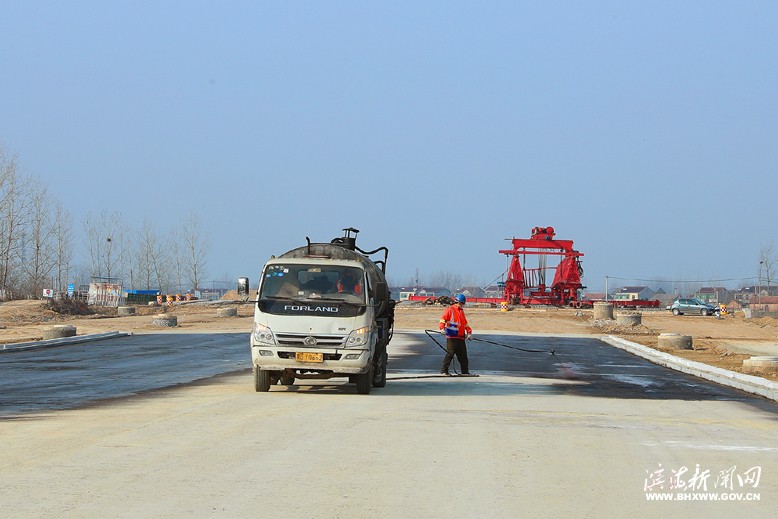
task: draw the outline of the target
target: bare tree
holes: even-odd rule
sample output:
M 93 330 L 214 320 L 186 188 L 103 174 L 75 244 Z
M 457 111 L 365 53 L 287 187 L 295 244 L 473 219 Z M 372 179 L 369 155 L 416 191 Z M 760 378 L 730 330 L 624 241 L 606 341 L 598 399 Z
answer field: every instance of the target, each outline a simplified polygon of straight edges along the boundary
M 179 229 L 172 230 L 172 236 L 170 240 L 173 272 L 173 284 L 176 290 L 183 290 L 184 266 L 184 249 L 180 240 Z
M 703 285 L 703 281 L 695 281 L 683 278 L 686 277 L 678 274 L 673 282 L 674 290 L 680 297 L 690 297 L 700 290 Z
M 56 289 L 61 291 L 65 289 L 70 276 L 72 256 L 72 217 L 59 201 L 54 202 L 54 239 L 56 246 L 56 262 L 54 283 Z
M 90 259 L 90 275 L 99 277 L 120 278 L 126 274 L 126 262 L 129 251 L 127 240 L 129 233 L 128 227 L 120 213 L 103 210 L 97 218 L 88 213 L 84 225 L 87 249 Z
M 137 236 L 137 249 L 134 263 L 139 286 L 143 286 L 147 291 L 153 288 L 165 291 L 169 288 L 169 280 L 171 269 L 171 253 L 165 249 L 164 241 L 151 220 L 146 217 Z
M 181 226 L 182 250 L 182 256 L 184 271 L 190 286 L 196 291 L 200 289 L 200 284 L 205 274 L 207 255 L 209 244 L 208 238 L 203 232 L 199 216 L 195 212 L 191 212 Z
M 153 274 L 154 270 L 151 263 L 150 252 L 154 245 L 154 233 L 152 225 L 148 219 L 144 219 L 143 225 L 137 233 L 136 246 L 132 263 L 131 272 L 135 274 L 130 277 L 130 288 L 133 289 L 140 287 L 144 290 L 151 290 L 154 283 L 153 280 Z
M 19 173 L 16 157 L 8 157 L 0 147 L 0 298 L 9 297 L 18 286 L 21 276 L 21 266 L 23 262 L 25 231 L 28 215 L 28 202 L 27 191 L 29 187 L 28 180 Z
M 30 203 L 30 215 L 27 245 L 27 253 L 23 264 L 28 294 L 39 295 L 43 288 L 51 288 L 51 275 L 57 260 L 56 247 L 54 242 L 55 236 L 55 227 L 52 221 L 52 214 L 50 210 L 50 199 L 46 187 L 39 183 L 34 183 L 37 187 L 31 190 Z
M 430 283 L 432 286 L 445 288 L 452 292 L 455 291 L 463 286 L 464 278 L 462 275 L 447 271 L 441 271 L 430 277 Z
M 771 295 L 770 288 L 772 282 L 774 278 L 774 274 L 778 258 L 776 258 L 774 244 L 770 242 L 770 244 L 761 248 L 759 256 L 760 268 L 759 276 L 760 284 L 763 279 L 765 283 L 767 295 Z

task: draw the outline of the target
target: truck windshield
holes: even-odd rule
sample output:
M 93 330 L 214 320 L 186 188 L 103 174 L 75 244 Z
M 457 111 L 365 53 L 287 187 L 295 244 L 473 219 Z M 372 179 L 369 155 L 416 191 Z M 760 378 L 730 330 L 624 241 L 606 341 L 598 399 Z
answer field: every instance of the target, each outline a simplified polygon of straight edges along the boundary
M 290 264 L 286 265 L 278 264 L 268 265 L 263 275 L 262 286 L 260 290 L 260 299 L 266 299 L 287 298 L 297 300 L 337 300 L 355 304 L 365 304 L 365 288 L 364 271 L 356 267 Z

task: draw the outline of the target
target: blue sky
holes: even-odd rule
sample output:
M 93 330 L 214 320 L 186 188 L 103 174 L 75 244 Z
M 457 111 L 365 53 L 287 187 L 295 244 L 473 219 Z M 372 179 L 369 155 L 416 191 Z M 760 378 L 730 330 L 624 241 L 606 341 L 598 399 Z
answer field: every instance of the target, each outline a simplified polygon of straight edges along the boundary
M 103 2 L 1 1 L 0 144 L 16 156 L 24 171 L 45 180 L 52 194 L 70 206 L 78 226 L 85 213 L 117 208 L 135 228 L 150 215 L 165 229 L 184 219 L 188 206 L 198 209 L 212 246 L 207 271 L 212 279 L 248 275 L 255 280 L 266 258 L 304 243 L 305 237 L 326 242 L 351 225 L 361 230 L 359 243 L 364 249 L 389 246 L 388 278 L 399 283 L 445 271 L 469 275 L 486 284 L 506 270 L 505 238 L 528 237 L 532 226 L 552 226 L 584 253 L 585 285 L 602 290 L 606 278 L 710 280 L 756 283 L 760 250 L 778 239 L 773 198 L 778 186 L 778 3 L 772 1 L 536 2 L 393 1 L 163 2 L 127 1 Z

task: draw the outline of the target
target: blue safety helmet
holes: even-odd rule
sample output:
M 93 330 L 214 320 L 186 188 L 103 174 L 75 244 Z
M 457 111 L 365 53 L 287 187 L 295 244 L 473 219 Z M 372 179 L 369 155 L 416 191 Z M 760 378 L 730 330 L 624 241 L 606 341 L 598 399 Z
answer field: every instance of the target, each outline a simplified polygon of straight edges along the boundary
M 456 301 L 460 303 L 465 304 L 466 302 L 466 297 L 462 294 L 457 294 L 455 297 Z

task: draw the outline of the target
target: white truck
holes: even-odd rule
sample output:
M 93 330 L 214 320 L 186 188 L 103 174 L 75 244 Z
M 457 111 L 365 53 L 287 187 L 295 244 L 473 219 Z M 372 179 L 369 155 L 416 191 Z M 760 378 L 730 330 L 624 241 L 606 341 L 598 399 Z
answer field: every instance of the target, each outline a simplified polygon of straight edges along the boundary
M 391 299 L 385 275 L 388 248 L 384 247 L 371 251 L 363 251 L 356 246 L 357 229 L 347 227 L 343 237 L 334 239 L 329 243 L 313 243 L 306 237 L 307 244 L 270 259 L 263 268 L 256 294 L 253 331 L 250 340 L 255 391 L 266 392 L 275 384 L 292 385 L 298 379 L 327 379 L 335 377 L 348 377 L 360 394 L 368 394 L 372 387 L 384 387 L 386 382 L 387 350 L 393 331 L 395 301 Z M 239 278 L 238 293 L 245 298 L 249 295 L 249 279 Z M 374 260 L 370 257 L 382 253 L 383 259 Z

